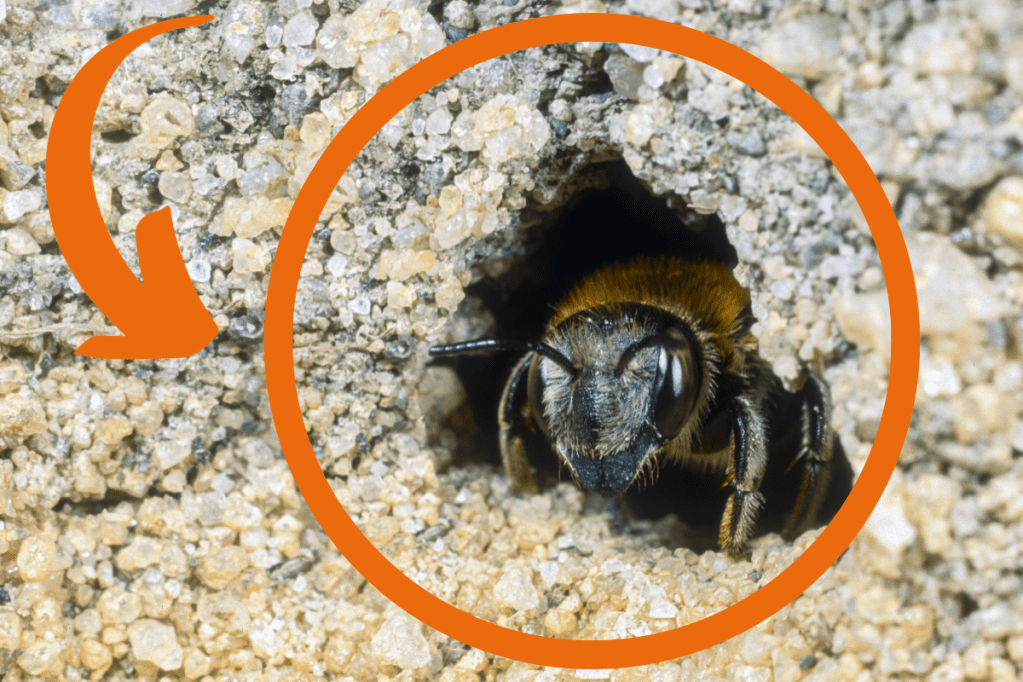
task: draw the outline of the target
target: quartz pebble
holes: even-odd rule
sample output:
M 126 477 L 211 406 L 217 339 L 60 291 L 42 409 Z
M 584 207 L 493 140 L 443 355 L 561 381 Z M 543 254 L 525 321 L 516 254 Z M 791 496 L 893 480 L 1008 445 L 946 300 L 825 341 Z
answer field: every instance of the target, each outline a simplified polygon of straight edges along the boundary
M 1023 248 L 1023 176 L 1013 176 L 1001 180 L 991 191 L 986 198 L 981 208 L 981 218 L 980 227 L 985 231 L 998 235 L 1015 246 Z
M 843 28 L 843 21 L 838 15 L 823 14 L 805 14 L 790 20 L 773 24 L 763 43 L 763 58 L 785 74 L 816 79 L 837 69 L 842 51 L 840 42 Z
M 18 228 L 12 228 L 3 232 L 7 252 L 15 256 L 24 256 L 37 254 L 41 252 L 41 247 L 32 237 L 29 233 L 22 229 Z
M 177 640 L 174 627 L 155 620 L 143 618 L 132 622 L 128 629 L 128 633 L 131 644 L 133 654 L 138 661 L 147 661 L 153 663 L 162 670 L 169 671 L 180 669 L 183 662 L 183 650 Z
M 270 263 L 271 258 L 268 247 L 261 243 L 256 243 L 248 239 L 236 238 L 232 240 L 233 268 L 237 273 L 248 273 L 263 272 Z
M 55 544 L 56 538 L 53 533 L 46 532 L 30 536 L 23 540 L 17 555 L 17 566 L 22 579 L 28 582 L 36 582 L 49 577 L 50 571 L 55 558 L 57 549 Z
M 282 41 L 285 46 L 290 47 L 305 46 L 313 42 L 319 24 L 308 10 L 304 10 L 289 19 L 284 28 Z
M 494 595 L 498 604 L 520 611 L 535 609 L 538 603 L 539 595 L 532 581 L 532 572 L 528 567 L 517 564 L 507 566 L 494 587 Z
M 153 98 L 142 112 L 139 119 L 142 134 L 136 144 L 144 158 L 154 158 L 159 151 L 165 149 L 177 138 L 190 136 L 194 129 L 194 118 L 190 108 L 186 103 L 171 95 L 163 94 Z
M 25 215 L 39 209 L 42 199 L 41 192 L 35 189 L 26 189 L 10 192 L 0 190 L 0 223 L 15 224 Z
M 373 655 L 383 664 L 396 665 L 403 669 L 417 669 L 425 667 L 431 656 L 430 647 L 422 632 L 420 623 L 407 614 L 399 613 L 387 619 L 373 637 L 371 643 Z
M 45 413 L 39 400 L 12 393 L 0 400 L 0 432 L 15 437 L 25 437 L 46 431 Z
M 1006 311 L 1006 305 L 996 294 L 990 281 L 973 261 L 944 238 L 930 234 L 918 234 L 906 239 L 916 281 L 921 312 L 921 333 L 926 335 L 951 334 L 962 331 L 970 325 L 994 321 Z M 950 277 L 948 273 L 955 273 L 955 277 Z

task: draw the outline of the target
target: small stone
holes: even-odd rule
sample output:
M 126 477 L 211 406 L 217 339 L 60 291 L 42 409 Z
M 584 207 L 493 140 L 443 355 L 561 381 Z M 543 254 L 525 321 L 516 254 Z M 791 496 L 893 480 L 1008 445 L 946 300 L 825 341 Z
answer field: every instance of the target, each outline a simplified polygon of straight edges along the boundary
M 262 11 L 249 3 L 243 2 L 233 2 L 224 16 L 223 24 L 224 46 L 238 64 L 245 62 L 254 46 L 257 27 L 255 20 L 262 15 Z
M 140 661 L 148 661 L 155 664 L 162 670 L 168 671 L 180 668 L 183 662 L 183 650 L 177 640 L 175 628 L 153 619 L 144 618 L 131 623 L 128 628 L 128 633 L 134 657 Z
M 268 249 L 265 245 L 256 243 L 244 238 L 236 238 L 232 241 L 233 263 L 233 270 L 239 274 L 264 272 L 272 260 Z
M 194 118 L 188 104 L 173 96 L 164 93 L 155 97 L 141 113 L 139 121 L 142 132 L 141 141 L 143 145 L 158 151 L 168 147 L 177 137 L 188 137 L 194 130 Z
M 371 649 L 375 658 L 383 665 L 396 665 L 403 669 L 412 669 L 423 668 L 429 663 L 431 656 L 430 647 L 422 632 L 420 623 L 405 613 L 399 613 L 392 616 L 384 623 L 371 640 Z
M 989 193 L 980 209 L 982 219 L 978 225 L 981 231 L 997 234 L 1013 245 L 1023 248 L 1023 176 L 1013 176 L 1002 179 Z
M 928 353 L 921 353 L 919 380 L 919 390 L 926 398 L 951 397 L 959 394 L 962 389 L 962 384 L 954 365 L 949 359 L 942 357 L 935 357 Z
M 382 267 L 390 279 L 401 282 L 419 273 L 425 272 L 436 264 L 436 258 L 432 252 L 427 250 L 421 250 L 408 253 L 397 253 L 385 254 L 381 257 Z
M 261 510 L 257 506 L 247 503 L 239 492 L 232 492 L 227 498 L 223 519 L 224 525 L 239 531 L 259 526 L 262 516 Z
M 214 491 L 210 491 L 199 495 L 197 499 L 198 503 L 197 508 L 197 519 L 202 526 L 213 527 L 220 525 L 223 521 L 224 514 L 226 510 L 226 497 L 224 493 Z M 222 557 L 216 561 L 220 562 L 225 557 Z M 231 556 L 225 555 L 230 560 Z M 215 566 L 220 564 L 210 564 Z
M 83 664 L 91 670 L 105 670 L 112 664 L 112 656 L 109 647 L 93 639 L 86 639 L 81 643 L 80 656 Z
M 133 429 L 131 422 L 122 415 L 115 415 L 97 424 L 95 435 L 97 440 L 113 446 L 132 433 Z
M 328 261 L 326 267 L 327 271 L 334 277 L 340 277 L 344 274 L 348 261 L 348 260 L 343 254 L 335 253 Z
M 958 441 L 962 443 L 974 443 L 994 433 L 1004 433 L 1012 424 L 1017 410 L 1015 401 L 1006 398 L 990 384 L 975 384 L 968 387 L 954 402 L 956 415 L 955 430 Z
M 612 53 L 604 62 L 603 69 L 610 79 L 613 88 L 619 95 L 638 102 L 638 89 L 644 82 L 643 74 L 644 70 L 643 66 L 627 56 Z
M 544 625 L 554 636 L 563 636 L 575 630 L 577 626 L 577 619 L 575 614 L 559 608 L 548 612 L 544 618 Z
M 32 189 L 7 192 L 0 192 L 0 222 L 9 224 L 17 222 L 25 215 L 39 209 L 42 201 L 42 195 L 39 189 Z
M 465 297 L 464 289 L 461 284 L 455 277 L 451 276 L 440 285 L 435 292 L 435 300 L 438 305 L 450 311 L 454 311 Z
M 191 680 L 197 679 L 209 673 L 211 669 L 211 662 L 209 656 L 199 649 L 194 648 L 190 648 L 184 656 L 184 665 L 183 670 L 186 679 Z
M 454 118 L 450 112 L 446 107 L 441 107 L 430 114 L 427 118 L 425 131 L 430 135 L 444 135 L 448 133 Z
M 147 401 L 139 406 L 133 406 L 128 408 L 128 416 L 136 433 L 141 436 L 151 436 L 159 429 L 163 422 L 164 414 L 157 404 L 151 401 Z
M 619 48 L 635 61 L 641 63 L 649 62 L 662 54 L 659 49 L 648 47 L 643 45 L 639 45 L 627 43 L 618 43 Z
M 349 301 L 348 306 L 353 313 L 361 315 L 369 315 L 371 308 L 371 304 L 368 298 L 364 296 L 357 296 Z
M 0 400 L 0 434 L 21 438 L 41 433 L 47 430 L 46 415 L 40 402 L 36 399 L 12 393 Z
M 888 361 L 891 355 L 891 321 L 887 293 L 882 291 L 868 294 L 846 294 L 836 297 L 834 307 L 835 318 L 843 335 L 858 346 L 872 350 Z
M 967 679 L 978 680 L 984 680 L 988 679 L 989 665 L 987 643 L 983 641 L 974 641 L 962 654 L 963 671 Z
M 308 10 L 303 10 L 291 18 L 286 24 L 284 28 L 282 39 L 283 44 L 287 47 L 305 46 L 311 44 L 315 38 L 319 24 L 313 16 Z
M 27 373 L 22 365 L 16 361 L 9 360 L 0 363 L 0 396 L 19 390 L 27 378 Z
M 16 152 L 0 142 L 0 181 L 7 190 L 19 190 L 23 187 L 35 176 L 36 172 L 32 167 L 23 162 Z
M 162 544 L 159 540 L 146 536 L 136 536 L 130 544 L 119 551 L 114 564 L 121 570 L 130 573 L 137 570 L 143 569 L 160 562 Z
M 371 44 L 364 49 L 354 75 L 355 80 L 369 92 L 375 92 L 381 85 L 408 68 L 417 61 L 409 37 L 403 34 L 398 34 L 387 39 Z
M 316 151 L 324 149 L 330 142 L 332 135 L 331 124 L 325 115 L 319 112 L 314 112 L 304 116 L 300 133 L 300 138 L 311 150 Z
M 201 282 L 209 282 L 212 272 L 211 263 L 204 258 L 197 257 L 190 260 L 186 264 L 186 269 L 192 281 Z
M 173 151 L 167 149 L 162 152 L 153 167 L 159 171 L 174 171 L 181 170 L 184 166 Z M 94 184 L 98 180 L 94 177 Z
M 651 600 L 649 609 L 651 618 L 668 619 L 674 619 L 678 613 L 677 607 L 666 599 L 662 597 L 656 597 Z
M 275 161 L 271 160 L 265 164 L 249 170 L 237 178 L 238 188 L 246 199 L 253 200 L 267 199 L 274 197 L 282 196 L 287 190 L 288 174 L 282 166 Z
M 977 45 L 973 44 L 969 34 L 978 27 L 971 26 L 966 22 L 950 18 L 942 18 L 932 22 L 915 24 L 901 41 L 897 53 L 897 59 L 906 67 L 921 75 L 942 74 L 970 74 L 975 71 L 977 64 Z
M 494 588 L 494 599 L 499 605 L 521 611 L 533 610 L 538 606 L 539 595 L 532 581 L 532 570 L 527 566 L 516 563 L 512 563 L 507 566 Z
M 176 15 L 187 13 L 195 7 L 197 0 L 141 0 L 139 4 L 143 16 L 161 18 L 172 17 Z
M 396 308 L 406 308 L 412 306 L 415 302 L 417 297 L 414 289 L 398 282 L 391 281 L 387 283 L 386 287 L 387 295 L 387 302 L 388 306 Z
M 468 31 L 474 28 L 476 24 L 476 18 L 471 8 L 466 0 L 453 0 L 445 4 L 444 9 L 444 16 L 448 23 L 457 28 L 463 30 Z
M 192 182 L 188 172 L 165 171 L 161 173 L 158 185 L 159 192 L 167 199 L 179 203 L 185 202 L 192 195 Z
M 223 228 L 227 235 L 232 231 L 239 237 L 246 239 L 251 239 L 271 229 L 282 227 L 286 222 L 292 206 L 292 200 L 286 197 L 279 197 L 268 200 L 264 197 L 259 197 L 255 201 L 249 202 L 234 198 L 225 203 Z
M 882 547 L 888 550 L 891 557 L 898 561 L 902 554 L 916 536 L 915 529 L 906 518 L 900 498 L 891 493 L 892 487 L 891 482 L 879 501 L 864 527 Z
M 18 658 L 18 664 L 23 670 L 31 675 L 55 679 L 64 666 L 65 643 L 61 641 L 54 641 L 38 640 L 24 651 Z
M 737 141 L 736 146 L 739 152 L 748 156 L 757 157 L 764 155 L 767 151 L 767 147 L 762 138 L 757 130 L 751 129 Z
M 164 469 L 172 468 L 188 457 L 191 453 L 191 449 L 189 443 L 179 440 L 168 440 L 158 442 L 153 451 L 153 456 L 157 465 Z M 160 417 L 162 422 L 162 411 Z
M 308 8 L 313 4 L 314 0 L 277 0 L 277 5 L 281 15 L 289 18 L 303 10 Z
M 129 593 L 119 586 L 112 586 L 103 591 L 96 604 L 96 608 L 104 625 L 130 623 L 139 617 L 142 611 L 142 599 L 137 595 Z
M 295 55 L 290 53 L 274 52 L 272 58 L 277 59 L 270 72 L 270 76 L 280 81 L 294 81 L 299 74 L 299 59 Z
M 840 17 L 829 14 L 804 14 L 799 17 L 772 25 L 764 40 L 761 52 L 763 59 L 787 75 L 802 77 L 815 80 L 835 71 L 841 67 L 840 58 L 842 54 L 841 38 L 844 24 Z
M 930 233 L 911 233 L 906 240 L 917 288 L 921 321 L 922 335 L 953 335 L 974 324 L 995 321 L 1006 313 L 1006 305 L 996 294 L 990 280 L 971 258 L 953 245 L 946 237 Z M 949 277 L 948 273 L 955 273 L 955 277 Z
M 981 634 L 988 640 L 1001 640 L 1008 636 L 1014 636 L 1023 634 L 1023 616 L 1011 609 L 1006 602 L 998 602 L 994 606 L 979 610 L 976 614 L 976 618 L 979 625 Z
M 239 166 L 235 159 L 226 155 L 222 155 L 215 157 L 214 166 L 218 175 L 225 180 L 230 181 L 239 177 Z
M 56 534 L 52 531 L 45 531 L 27 537 L 23 540 L 18 552 L 16 561 L 20 578 L 26 582 L 36 582 L 44 580 L 50 576 L 50 570 L 56 555 Z
M 28 232 L 19 228 L 11 228 L 2 233 L 6 238 L 6 251 L 12 255 L 19 256 L 24 256 L 37 254 L 41 252 L 41 247 L 32 237 Z
M 222 590 L 236 580 L 241 573 L 248 565 L 248 553 L 243 548 L 236 546 L 229 546 L 207 555 L 202 558 L 196 571 L 197 577 L 207 586 L 216 590 Z
M 771 682 L 773 676 L 771 670 L 767 668 L 760 668 L 742 665 L 737 665 L 731 672 L 731 678 L 739 682 Z M 802 661 L 800 665 L 802 668 Z
M 334 69 L 354 67 L 358 61 L 358 55 L 346 48 L 346 39 L 348 32 L 345 19 L 342 14 L 332 14 L 324 23 L 320 29 L 316 39 L 317 51 L 317 56 Z

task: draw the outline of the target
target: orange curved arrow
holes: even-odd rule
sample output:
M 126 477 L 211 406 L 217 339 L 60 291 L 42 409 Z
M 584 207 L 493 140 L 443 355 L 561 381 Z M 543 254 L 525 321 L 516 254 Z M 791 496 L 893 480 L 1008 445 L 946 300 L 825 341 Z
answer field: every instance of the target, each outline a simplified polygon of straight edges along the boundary
M 69 267 L 81 287 L 124 336 L 100 336 L 89 339 L 76 350 L 76 354 L 99 358 L 145 359 L 185 357 L 201 350 L 215 337 L 219 330 L 195 291 L 178 248 L 169 206 L 145 216 L 136 229 L 136 243 L 143 281 L 139 281 L 118 253 L 101 215 L 92 180 L 90 149 L 92 127 L 102 92 L 116 68 L 137 47 L 154 36 L 182 27 L 201 25 L 214 18 L 206 15 L 159 22 L 134 31 L 107 45 L 84 65 L 65 92 L 52 121 L 46 155 L 46 188 L 53 231 Z

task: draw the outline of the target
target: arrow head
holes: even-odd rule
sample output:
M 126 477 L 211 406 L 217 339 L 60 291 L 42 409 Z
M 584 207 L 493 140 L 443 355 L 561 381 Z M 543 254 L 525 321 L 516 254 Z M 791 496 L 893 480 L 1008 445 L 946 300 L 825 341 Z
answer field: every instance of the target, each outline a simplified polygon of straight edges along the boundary
M 194 289 L 178 247 L 169 206 L 143 217 L 136 230 L 136 241 L 143 282 L 123 292 L 123 297 L 130 304 L 131 316 L 122 318 L 118 326 L 125 336 L 103 336 L 90 338 L 76 350 L 76 354 L 97 358 L 116 359 L 149 359 L 186 357 L 203 349 L 218 333 L 218 328 Z

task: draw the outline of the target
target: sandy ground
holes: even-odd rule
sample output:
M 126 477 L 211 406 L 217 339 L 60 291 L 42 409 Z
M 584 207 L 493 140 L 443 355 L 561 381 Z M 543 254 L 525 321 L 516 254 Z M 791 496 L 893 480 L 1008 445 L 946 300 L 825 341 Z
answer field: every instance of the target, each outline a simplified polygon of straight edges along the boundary
M 315 0 L 235 1 L 0 0 L 0 667 L 6 680 L 414 680 L 540 682 L 577 679 L 774 681 L 1015 680 L 1023 671 L 1023 420 L 1023 316 L 1023 5 L 1006 0 L 937 2 L 588 0 L 566 4 Z M 361 576 L 327 538 L 296 489 L 273 429 L 263 370 L 263 309 L 274 251 L 293 201 L 323 149 L 363 102 L 416 60 L 481 29 L 535 16 L 585 11 L 629 13 L 680 23 L 721 37 L 770 61 L 813 95 L 848 131 L 877 173 L 898 217 L 914 264 L 923 335 L 916 407 L 902 456 L 880 505 L 843 557 L 797 600 L 747 633 L 684 659 L 619 670 L 544 669 L 474 650 L 407 616 Z M 561 276 L 660 237 L 643 212 L 670 205 L 693 249 L 737 262 L 736 275 L 752 292 L 762 353 L 791 388 L 817 360 L 833 392 L 835 428 L 854 473 L 869 454 L 884 405 L 891 348 L 884 274 L 869 231 L 845 183 L 809 136 L 753 89 L 702 64 L 637 46 L 585 43 L 530 49 L 472 68 L 425 94 L 380 130 L 343 176 L 319 218 L 299 281 L 294 327 L 296 380 L 311 443 L 338 498 L 370 540 L 401 570 L 439 597 L 481 618 L 526 632 L 571 639 L 634 637 L 698 621 L 752 593 L 789 565 L 817 536 L 814 530 L 792 542 L 767 533 L 738 561 L 706 547 L 679 518 L 627 519 L 566 483 L 529 496 L 513 491 L 498 464 L 491 402 L 503 378 L 500 364 L 427 364 L 429 346 L 491 333 L 524 333 L 540 319 Z M 102 361 L 72 354 L 87 337 L 113 329 L 70 274 L 55 240 L 47 208 L 44 162 L 50 123 L 63 91 L 85 60 L 115 37 L 164 17 L 209 12 L 217 21 L 152 40 L 123 63 L 104 94 L 93 133 L 93 178 L 100 210 L 121 257 L 138 273 L 134 231 L 142 215 L 170 205 L 188 274 L 222 332 L 202 353 L 180 360 Z

